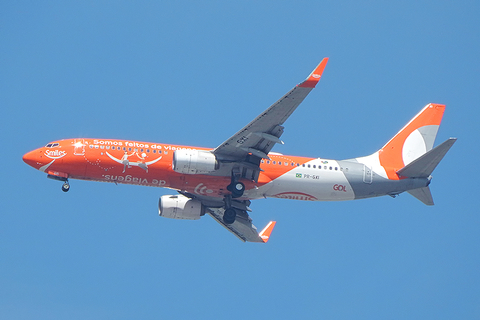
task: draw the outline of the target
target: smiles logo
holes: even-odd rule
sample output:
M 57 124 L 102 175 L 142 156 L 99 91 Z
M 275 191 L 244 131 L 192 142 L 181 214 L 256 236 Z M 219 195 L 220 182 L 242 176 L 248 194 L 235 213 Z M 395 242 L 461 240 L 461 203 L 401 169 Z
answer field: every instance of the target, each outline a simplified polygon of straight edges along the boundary
M 56 150 L 46 150 L 45 152 L 45 156 L 52 159 L 58 159 L 64 157 L 66 155 L 66 151 Z

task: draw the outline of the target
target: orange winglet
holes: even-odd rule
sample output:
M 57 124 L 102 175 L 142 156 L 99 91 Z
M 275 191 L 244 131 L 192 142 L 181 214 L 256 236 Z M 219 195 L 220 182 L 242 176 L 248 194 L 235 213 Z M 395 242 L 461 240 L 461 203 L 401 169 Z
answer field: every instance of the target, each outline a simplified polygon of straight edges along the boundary
M 316 68 L 308 77 L 305 81 L 298 85 L 298 87 L 310 88 L 314 88 L 319 81 L 322 75 L 329 58 L 325 57 Z
M 272 232 L 276 223 L 276 221 L 270 221 L 267 225 L 259 234 L 260 238 L 262 239 L 264 243 L 267 243 Z

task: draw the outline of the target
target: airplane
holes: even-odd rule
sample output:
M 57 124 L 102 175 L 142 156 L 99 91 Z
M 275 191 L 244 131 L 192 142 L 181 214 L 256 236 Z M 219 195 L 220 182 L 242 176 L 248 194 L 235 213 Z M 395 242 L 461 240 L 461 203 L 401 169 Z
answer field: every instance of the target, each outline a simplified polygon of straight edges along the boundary
M 434 148 L 434 143 L 446 106 L 430 102 L 418 114 L 378 151 L 370 155 L 344 160 L 338 160 L 285 155 L 271 151 L 276 144 L 285 144 L 280 138 L 284 131 L 283 124 L 318 83 L 329 59 L 325 57 L 309 76 L 235 134 L 213 149 L 158 143 L 142 142 L 114 139 L 96 139 L 82 138 L 58 140 L 25 154 L 22 160 L 34 168 L 47 174 L 48 178 L 63 181 L 62 190 L 66 193 L 70 188 L 69 179 L 76 179 L 169 188 L 177 191 L 177 194 L 160 196 L 158 207 L 159 215 L 166 218 L 196 220 L 208 214 L 242 241 L 266 243 L 269 239 L 276 222 L 271 220 L 262 231 L 258 232 L 249 215 L 251 200 L 262 198 L 276 198 L 313 201 L 339 201 L 369 198 L 387 195 L 394 197 L 406 191 L 427 205 L 435 204 L 429 187 L 432 172 L 455 142 L 457 138 L 451 138 Z

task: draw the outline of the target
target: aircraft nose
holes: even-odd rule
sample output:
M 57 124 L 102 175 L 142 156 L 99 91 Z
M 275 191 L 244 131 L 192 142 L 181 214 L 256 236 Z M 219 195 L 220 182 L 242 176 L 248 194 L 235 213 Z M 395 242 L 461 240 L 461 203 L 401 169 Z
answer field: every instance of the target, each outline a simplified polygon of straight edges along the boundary
M 39 167 L 38 166 L 38 162 L 40 161 L 40 150 L 38 149 L 36 149 L 25 154 L 22 158 L 25 163 L 35 168 Z

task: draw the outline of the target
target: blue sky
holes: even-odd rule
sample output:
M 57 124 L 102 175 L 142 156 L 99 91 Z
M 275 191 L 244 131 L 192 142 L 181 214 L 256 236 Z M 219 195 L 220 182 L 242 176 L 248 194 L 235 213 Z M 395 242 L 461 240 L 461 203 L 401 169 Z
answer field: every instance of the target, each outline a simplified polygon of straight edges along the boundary
M 0 137 L 2 145 L 0 239 L 0 319 L 209 319 L 213 318 L 328 319 L 480 319 L 480 229 L 478 185 L 480 73 L 480 5 L 478 1 L 390 1 L 386 2 L 328 1 L 177 1 L 172 3 L 109 1 L 3 1 L 0 5 Z M 259 200 L 252 204 L 254 224 L 262 228 L 270 219 L 278 222 L 268 245 L 242 243 L 207 216 L 198 221 L 177 221 L 157 217 L 158 197 L 173 192 L 165 189 L 76 181 L 71 181 L 71 192 L 64 194 L 59 183 L 23 164 L 21 155 L 56 139 L 80 137 L 110 138 L 216 147 L 297 84 L 327 55 L 330 59 L 320 83 L 287 122 L 282 145 L 273 150 L 285 154 L 342 159 L 366 155 L 376 151 L 429 101 L 448 105 L 437 139 L 437 144 L 453 136 L 459 139 L 435 172 L 431 187 L 437 205 L 429 208 L 407 194 L 394 199 L 389 197 L 349 202 L 304 202 L 275 199 Z

